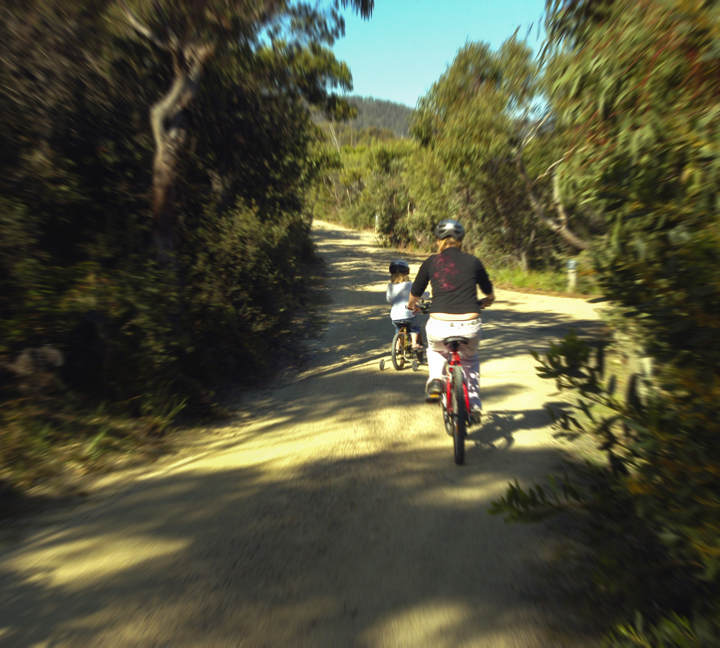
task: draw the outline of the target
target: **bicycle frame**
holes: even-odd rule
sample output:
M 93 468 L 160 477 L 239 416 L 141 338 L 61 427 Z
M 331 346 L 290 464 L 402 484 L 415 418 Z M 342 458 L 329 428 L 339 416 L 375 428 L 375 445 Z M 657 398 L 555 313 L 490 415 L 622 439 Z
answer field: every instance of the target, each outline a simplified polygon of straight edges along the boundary
M 413 371 L 418 371 L 423 358 L 422 349 L 415 349 L 412 344 L 412 334 L 410 329 L 411 325 L 409 322 L 396 323 L 396 332 L 393 338 L 391 353 L 393 367 L 397 370 L 402 370 L 406 362 L 411 363 Z M 385 366 L 385 359 L 380 359 L 380 371 L 384 370 Z
M 445 391 L 446 403 L 445 407 L 452 413 L 452 392 L 451 394 L 452 386 L 450 367 L 458 367 L 462 376 L 463 392 L 466 408 L 466 412 L 470 412 L 470 407 L 469 396 L 466 377 L 462 368 L 460 357 L 458 352 L 459 344 L 457 343 L 452 343 L 448 346 L 451 352 L 451 357 L 448 363 L 448 369 L 446 379 Z
M 444 338 L 443 343 L 450 352 L 450 357 L 444 368 L 446 380 L 444 392 L 442 392 L 441 404 L 446 432 L 453 438 L 455 464 L 460 465 L 464 464 L 465 450 L 465 442 L 468 426 L 478 422 L 477 420 L 471 421 L 471 413 L 467 377 L 463 369 L 459 352 L 460 344 L 469 343 L 469 339 L 459 335 Z M 479 300 L 478 305 L 479 310 L 485 309 L 486 300 Z M 421 312 L 427 312 L 429 305 L 427 301 L 421 305 Z M 462 384 L 462 396 L 459 388 Z
M 403 333 L 406 337 L 406 340 L 411 335 L 410 330 L 409 324 L 405 323 L 400 323 L 397 327 L 398 331 Z

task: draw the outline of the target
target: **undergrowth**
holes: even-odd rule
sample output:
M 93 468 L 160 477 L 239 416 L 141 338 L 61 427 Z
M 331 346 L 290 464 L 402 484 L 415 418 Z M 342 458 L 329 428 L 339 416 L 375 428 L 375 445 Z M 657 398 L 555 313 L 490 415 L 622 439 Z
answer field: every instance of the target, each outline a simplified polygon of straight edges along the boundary
M 559 390 L 574 393 L 575 401 L 558 410 L 548 409 L 557 424 L 557 435 L 572 441 L 585 437 L 591 438 L 605 457 L 605 463 L 591 461 L 560 480 L 550 475 L 547 484 L 522 487 L 516 482 L 509 485 L 506 495 L 493 503 L 490 513 L 503 515 L 508 522 L 530 522 L 565 513 L 580 532 L 591 557 L 576 561 L 578 571 L 590 574 L 592 585 L 587 595 L 598 601 L 596 609 L 608 632 L 608 646 L 682 647 L 701 648 L 718 645 L 720 634 L 718 615 L 720 611 L 718 502 L 717 437 L 715 433 L 717 402 L 711 392 L 688 388 L 686 368 L 667 366 L 653 379 L 630 374 L 622 395 L 616 375 L 606 373 L 606 347 L 602 343 L 594 349 L 572 332 L 542 357 L 537 354 L 539 376 L 556 381 Z
M 73 478 L 99 468 L 114 457 L 157 450 L 184 405 L 182 401 L 168 403 L 164 408 L 156 408 L 153 413 L 135 417 L 128 414 L 127 409 L 117 404 L 110 406 L 106 402 L 90 407 L 75 401 L 70 393 L 41 400 L 24 398 L 17 398 L 0 403 L 0 483 L 12 491 L 24 492 L 40 485 L 49 486 L 62 477 Z

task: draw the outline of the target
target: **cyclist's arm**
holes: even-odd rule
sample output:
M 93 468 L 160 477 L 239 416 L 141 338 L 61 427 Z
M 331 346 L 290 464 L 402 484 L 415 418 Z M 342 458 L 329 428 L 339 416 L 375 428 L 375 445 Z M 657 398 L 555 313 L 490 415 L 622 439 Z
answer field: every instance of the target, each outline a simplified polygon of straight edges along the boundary
M 407 306 L 408 310 L 415 312 L 419 311 L 418 302 L 420 298 L 416 296 L 411 293 L 410 297 L 409 297 Z
M 425 290 L 430 280 L 429 267 L 430 259 L 426 259 L 421 266 L 411 288 L 411 293 L 408 302 L 408 309 L 416 312 L 420 309 L 417 305 L 420 298 L 424 296 Z
M 480 261 L 476 259 L 476 266 L 475 270 L 476 282 L 482 291 L 486 296 L 484 300 L 486 306 L 490 305 L 495 301 L 495 297 L 493 287 L 488 275 L 484 267 Z

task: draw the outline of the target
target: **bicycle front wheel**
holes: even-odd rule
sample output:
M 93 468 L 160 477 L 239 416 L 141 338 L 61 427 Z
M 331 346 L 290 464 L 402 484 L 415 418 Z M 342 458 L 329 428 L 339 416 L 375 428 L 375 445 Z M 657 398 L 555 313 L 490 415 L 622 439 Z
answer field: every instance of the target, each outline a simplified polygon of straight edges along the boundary
M 392 362 L 395 369 L 399 371 L 403 368 L 405 363 L 404 352 L 406 341 L 406 337 L 404 331 L 399 331 L 395 333 L 392 344 Z
M 464 463 L 465 450 L 465 439 L 467 427 L 467 420 L 468 416 L 464 394 L 463 385 L 463 375 L 461 367 L 455 366 L 451 368 L 451 393 L 453 413 L 453 433 L 454 457 L 456 465 L 461 465 Z

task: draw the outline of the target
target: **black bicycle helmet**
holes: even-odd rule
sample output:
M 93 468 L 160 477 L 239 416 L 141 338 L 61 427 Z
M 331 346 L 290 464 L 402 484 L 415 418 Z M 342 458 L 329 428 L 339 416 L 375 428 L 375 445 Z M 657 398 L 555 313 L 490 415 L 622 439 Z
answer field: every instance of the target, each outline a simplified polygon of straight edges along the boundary
M 452 219 L 445 219 L 439 222 L 435 230 L 435 237 L 438 239 L 445 239 L 451 237 L 458 241 L 462 241 L 465 235 L 465 229 L 459 221 Z
M 396 260 L 391 263 L 389 269 L 391 274 L 397 273 L 399 272 L 405 274 L 409 274 L 410 269 L 408 263 L 403 260 Z

